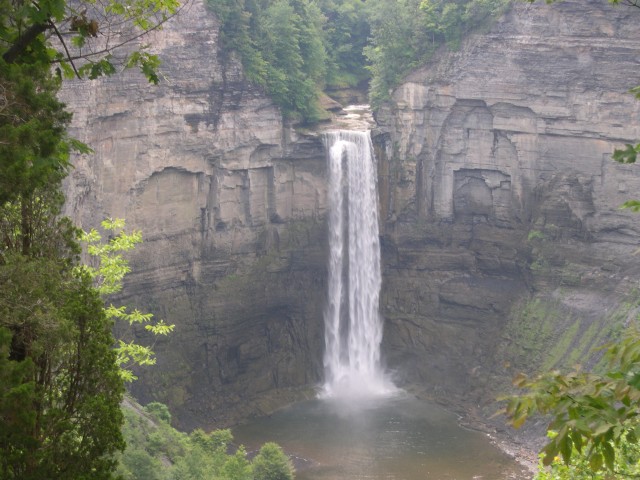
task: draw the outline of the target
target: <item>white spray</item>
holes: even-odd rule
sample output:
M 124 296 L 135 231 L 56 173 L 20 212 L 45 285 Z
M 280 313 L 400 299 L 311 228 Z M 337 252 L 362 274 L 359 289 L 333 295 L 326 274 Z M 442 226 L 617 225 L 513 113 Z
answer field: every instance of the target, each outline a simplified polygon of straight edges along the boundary
M 339 131 L 325 134 L 328 154 L 329 186 L 329 245 L 330 253 L 328 273 L 328 302 L 325 314 L 325 382 L 322 396 L 329 397 L 377 396 L 392 392 L 396 389 L 386 378 L 381 365 L 380 348 L 383 331 L 382 319 L 379 314 L 379 295 L 381 283 L 380 250 L 378 227 L 377 188 L 377 174 L 371 139 L 369 132 Z

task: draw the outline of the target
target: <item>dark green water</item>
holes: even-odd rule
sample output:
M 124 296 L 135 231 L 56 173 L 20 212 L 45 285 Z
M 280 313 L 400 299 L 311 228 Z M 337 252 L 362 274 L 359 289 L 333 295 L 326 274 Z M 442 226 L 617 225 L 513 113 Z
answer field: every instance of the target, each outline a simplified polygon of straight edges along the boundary
M 352 400 L 348 403 L 335 400 L 313 400 L 294 405 L 265 418 L 260 418 L 233 430 L 236 442 L 243 444 L 251 451 L 266 441 L 276 441 L 299 463 L 296 479 L 301 480 L 374 479 L 397 480 L 492 480 L 529 478 L 515 462 L 492 445 L 484 434 L 459 428 L 454 416 L 438 407 L 406 395 L 398 395 L 392 398 L 370 400 Z

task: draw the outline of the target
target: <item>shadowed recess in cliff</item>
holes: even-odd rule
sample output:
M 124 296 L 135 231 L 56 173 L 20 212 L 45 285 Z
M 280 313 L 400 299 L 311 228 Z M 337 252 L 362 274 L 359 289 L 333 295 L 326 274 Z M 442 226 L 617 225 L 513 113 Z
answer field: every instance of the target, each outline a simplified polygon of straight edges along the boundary
M 329 234 L 328 299 L 325 315 L 325 382 L 322 396 L 331 397 L 373 396 L 393 392 L 395 388 L 386 377 L 381 365 L 380 350 L 383 326 L 378 310 L 381 281 L 380 250 L 378 227 L 376 168 L 371 139 L 369 132 L 346 131 L 328 132 L 325 137 L 328 155 L 329 187 Z

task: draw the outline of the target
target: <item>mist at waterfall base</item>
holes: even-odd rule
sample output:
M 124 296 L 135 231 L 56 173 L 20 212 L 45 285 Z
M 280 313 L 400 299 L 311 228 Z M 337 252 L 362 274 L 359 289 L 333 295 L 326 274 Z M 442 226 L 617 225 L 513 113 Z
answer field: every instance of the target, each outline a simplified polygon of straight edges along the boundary
M 381 279 L 375 158 L 369 132 L 340 131 L 326 133 L 329 179 L 329 233 L 328 296 L 325 318 L 325 380 L 316 399 L 295 404 L 266 417 L 255 419 L 234 429 L 235 441 L 251 450 L 268 441 L 279 443 L 297 464 L 297 480 L 393 479 L 401 480 L 498 479 L 528 478 L 515 462 L 492 445 L 484 434 L 459 428 L 455 416 L 432 404 L 415 398 L 396 388 L 383 368 L 380 351 L 384 324 L 378 310 Z

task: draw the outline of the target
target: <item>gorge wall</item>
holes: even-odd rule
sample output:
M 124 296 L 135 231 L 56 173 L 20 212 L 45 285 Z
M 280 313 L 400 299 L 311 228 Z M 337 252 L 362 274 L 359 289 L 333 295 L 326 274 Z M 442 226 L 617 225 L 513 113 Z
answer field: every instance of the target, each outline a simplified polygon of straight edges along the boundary
M 432 63 L 411 74 L 377 115 L 380 150 L 387 153 L 380 169 L 381 208 L 385 214 L 383 315 L 387 318 L 385 345 L 389 362 L 407 382 L 418 384 L 432 396 L 483 405 L 517 373 L 587 360 L 591 348 L 634 315 L 640 262 L 634 254 L 640 242 L 639 218 L 618 208 L 623 202 L 640 194 L 640 177 L 637 165 L 618 165 L 610 159 L 615 148 L 640 138 L 640 104 L 627 91 L 640 82 L 637 66 L 640 57 L 637 9 L 613 7 L 602 1 L 567 1 L 552 4 L 519 2 L 485 34 L 471 35 L 457 52 L 437 54 Z
M 485 406 L 516 371 L 573 362 L 634 314 L 640 259 L 632 255 L 640 243 L 637 218 L 617 207 L 640 191 L 638 166 L 615 164 L 610 158 L 614 148 L 640 138 L 640 105 L 626 91 L 639 82 L 640 36 L 635 9 L 613 8 L 598 0 L 569 0 L 553 5 L 519 3 L 487 33 L 471 35 L 457 52 L 437 54 L 432 63 L 411 74 L 376 115 L 384 280 L 380 307 L 385 320 L 384 354 L 398 381 L 436 398 Z M 175 334 L 156 343 L 158 366 L 143 370 L 132 391 L 142 402 L 156 400 L 168 403 L 183 427 L 222 425 L 300 397 L 297 387 L 314 386 L 321 378 L 327 253 L 325 152 L 319 133 L 302 133 L 284 124 L 277 108 L 261 91 L 246 82 L 236 57 L 218 50 L 218 23 L 199 0 L 194 0 L 162 30 L 146 40 L 163 60 L 161 86 L 153 87 L 134 71 L 103 80 L 67 83 L 62 94 L 74 112 L 73 135 L 91 145 L 96 153 L 78 158 L 67 183 L 67 213 L 86 229 L 109 217 L 125 217 L 129 227 L 142 230 L 145 241 L 132 255 L 132 269 L 118 302 L 146 309 L 176 326 Z M 136 332 L 142 341 L 151 341 L 142 330 Z
M 126 218 L 128 228 L 142 230 L 144 243 L 136 248 L 131 260 L 132 271 L 117 302 L 146 310 L 176 326 L 175 333 L 156 343 L 157 365 L 139 372 L 140 379 L 132 385 L 133 393 L 143 402 L 156 400 L 168 403 L 183 426 L 223 424 L 256 411 L 266 411 L 293 398 L 289 388 L 317 383 L 321 374 L 323 341 L 322 312 L 326 290 L 325 155 L 320 136 L 302 136 L 284 125 L 280 112 L 262 92 L 245 81 L 240 64 L 233 56 L 222 56 L 218 50 L 218 22 L 201 2 L 193 0 L 162 30 L 145 39 L 162 60 L 160 86 L 152 86 L 136 71 L 105 79 L 68 83 L 62 93 L 75 113 L 72 134 L 92 146 L 96 153 L 78 158 L 67 183 L 67 213 L 86 229 L 97 226 L 105 217 Z M 136 333 L 142 343 L 154 342 L 139 328 Z

